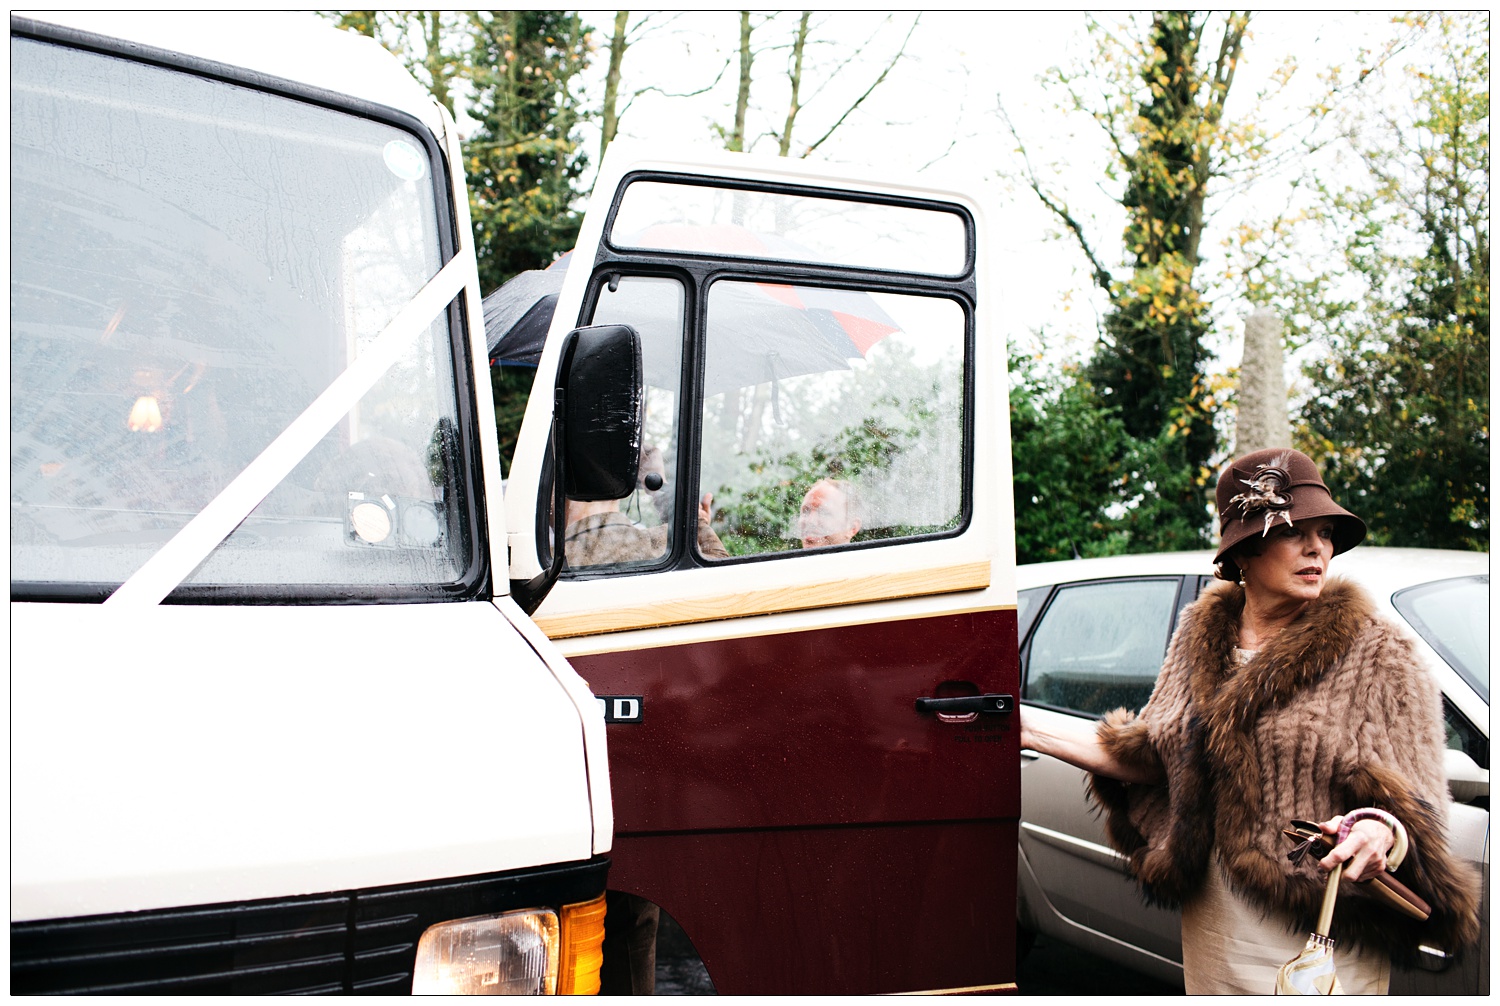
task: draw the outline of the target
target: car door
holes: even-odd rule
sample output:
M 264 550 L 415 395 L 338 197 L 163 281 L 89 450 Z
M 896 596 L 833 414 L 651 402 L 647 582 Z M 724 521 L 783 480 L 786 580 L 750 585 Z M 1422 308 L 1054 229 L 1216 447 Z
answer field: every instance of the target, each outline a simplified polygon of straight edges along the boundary
M 1125 872 L 1125 860 L 1109 846 L 1103 822 L 1085 795 L 1085 773 L 1055 758 L 1028 751 L 1023 753 L 1023 805 L 1020 838 L 1022 879 L 1029 925 L 1163 978 L 1180 977 L 1180 928 L 1177 913 L 1143 905 L 1137 887 Z M 1093 720 L 1118 707 L 1140 709 L 1149 698 L 1180 608 L 1197 596 L 1199 577 L 1143 576 L 1074 582 L 1023 591 L 1022 608 L 1031 619 L 1022 652 L 1027 717 Z
M 574 324 L 628 323 L 642 334 L 647 407 L 641 486 L 621 504 L 576 502 L 591 515 L 568 520 L 566 572 L 534 616 L 605 703 L 616 830 L 611 887 L 655 901 L 684 927 L 721 993 L 868 993 L 1004 987 L 1013 983 L 1014 840 L 1019 805 L 1017 732 L 1002 700 L 1018 690 L 1003 347 L 987 325 L 980 274 L 978 205 L 960 195 L 828 179 L 779 161 L 634 159 L 612 149 L 562 291 L 540 372 L 548 375 L 558 337 Z M 513 541 L 513 578 L 531 577 L 551 554 L 544 520 L 547 401 L 533 394 L 511 477 L 510 512 L 533 536 Z M 973 709 L 920 711 L 921 698 L 966 700 Z

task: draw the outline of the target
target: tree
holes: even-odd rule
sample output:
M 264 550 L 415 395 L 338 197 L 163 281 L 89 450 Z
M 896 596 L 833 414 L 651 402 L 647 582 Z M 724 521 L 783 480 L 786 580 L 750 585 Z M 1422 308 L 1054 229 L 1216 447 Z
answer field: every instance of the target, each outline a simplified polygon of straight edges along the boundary
M 1218 40 L 1205 58 L 1203 43 L 1210 18 L 1205 12 L 1154 12 L 1143 43 L 1132 44 L 1091 23 L 1100 50 L 1093 81 L 1105 83 L 1103 101 L 1083 97 L 1078 78 L 1060 75 L 1075 109 L 1088 112 L 1102 127 L 1124 186 L 1118 200 L 1128 216 L 1122 239 L 1129 275 L 1118 276 L 1062 197 L 1047 186 L 1020 148 L 1030 188 L 1073 236 L 1089 262 L 1095 283 L 1108 295 L 1110 307 L 1085 374 L 1103 406 L 1117 416 L 1130 440 L 1120 444 L 1129 471 L 1121 484 L 1131 551 L 1195 547 L 1206 543 L 1207 491 L 1217 439 L 1211 410 L 1218 403 L 1205 370 L 1205 339 L 1213 326 L 1198 269 L 1210 183 L 1245 148 L 1259 141 L 1254 128 L 1227 129 L 1223 115 L 1248 29 L 1248 13 L 1229 13 L 1217 29 Z
M 575 11 L 350 11 L 326 13 L 341 27 L 373 37 L 390 49 L 451 113 L 477 119 L 477 126 L 462 142 L 481 289 L 491 291 L 522 270 L 544 267 L 574 244 L 581 218 L 573 207 L 579 195 L 576 184 L 586 162 L 574 132 L 584 114 L 574 84 L 587 62 L 590 34 Z M 534 369 L 491 367 L 491 379 L 502 462 L 509 466 L 535 373 Z M 616 23 L 619 36 L 627 13 L 622 12 Z
M 542 267 L 574 245 L 581 218 L 574 205 L 579 195 L 576 185 L 587 160 L 574 134 L 583 114 L 571 85 L 588 58 L 588 30 L 576 12 L 523 10 L 469 13 L 473 40 L 469 73 L 475 92 L 470 114 L 480 124 L 464 143 L 471 207 L 482 289 L 491 290 L 522 270 Z
M 601 136 L 599 157 L 601 163 L 609 145 L 617 135 L 620 115 L 619 94 L 625 56 L 630 41 L 627 32 L 630 12 L 626 10 L 617 10 L 609 45 L 610 54 L 601 109 Z
M 1011 384 L 1009 399 L 1017 562 L 1028 563 L 1101 555 L 1124 550 L 1125 534 L 1110 506 L 1119 498 L 1127 438 L 1121 421 L 1109 408 L 1102 405 L 1085 379 L 1075 371 L 1048 372 L 1036 356 L 1012 350 L 1009 362 Z
M 780 156 L 791 156 L 793 128 L 804 105 L 816 101 L 825 89 L 861 58 L 892 18 L 888 16 L 867 39 L 822 73 L 822 81 L 804 103 L 801 96 L 804 80 L 806 52 L 809 44 L 817 45 L 817 40 L 811 37 L 811 11 L 803 11 L 793 35 L 792 51 L 788 69 L 790 96 L 787 115 L 782 130 L 773 134 L 777 140 Z M 921 20 L 920 12 L 913 19 L 901 41 L 879 72 L 853 101 L 849 103 L 816 140 L 803 146 L 798 156 L 806 158 L 828 141 L 885 81 L 905 54 L 907 47 Z
M 631 11 L 617 11 L 608 44 L 609 58 L 600 113 L 601 131 L 599 158 L 601 163 L 608 147 L 618 134 L 621 122 L 636 99 L 649 93 L 676 99 L 695 97 L 714 89 L 731 63 L 727 59 L 714 79 L 702 87 L 683 92 L 673 92 L 656 85 L 628 87 L 624 70 L 626 54 L 630 48 L 647 37 L 669 27 L 681 16 L 682 12 L 651 11 L 634 18 Z
M 468 46 L 467 31 L 457 12 L 425 11 L 370 11 L 326 12 L 339 27 L 366 35 L 379 41 L 401 59 L 411 73 L 425 84 L 436 99 L 452 114 L 456 114 L 452 90 L 454 82 L 465 74 L 465 57 Z
M 1334 305 L 1321 320 L 1329 357 L 1308 369 L 1316 390 L 1303 412 L 1302 445 L 1322 464 L 1329 487 L 1369 524 L 1372 542 L 1390 545 L 1488 549 L 1489 235 L 1488 16 L 1437 14 L 1402 20 L 1397 26 L 1420 28 L 1425 44 L 1406 69 L 1401 88 L 1384 111 L 1348 117 L 1345 138 L 1365 177 L 1331 193 L 1329 219 L 1356 237 L 1345 245 L 1348 273 L 1362 282 L 1361 294 Z
M 801 113 L 815 103 L 827 108 L 828 100 L 818 101 L 836 81 L 843 81 L 862 65 L 861 60 L 894 20 L 888 15 L 867 38 L 852 47 L 845 42 L 820 39 L 812 10 L 796 13 L 797 20 L 789 35 L 776 34 L 782 11 L 755 18 L 750 11 L 739 11 L 738 71 L 732 126 L 715 125 L 714 129 L 728 150 L 750 151 L 762 137 L 775 140 L 779 156 L 807 157 L 828 141 L 884 82 L 902 57 L 921 19 L 916 14 L 898 46 L 860 94 L 842 106 L 815 141 L 796 147 L 792 138 Z M 751 113 L 757 109 L 752 97 L 763 89 L 753 86 L 756 60 L 781 49 L 788 51 L 786 112 L 779 125 L 767 124 L 763 132 L 750 136 Z M 816 50 L 835 53 L 831 62 L 809 58 Z M 764 79 L 777 82 L 770 87 L 779 90 L 780 82 L 773 76 Z M 810 86 L 812 92 L 804 98 L 804 88 Z

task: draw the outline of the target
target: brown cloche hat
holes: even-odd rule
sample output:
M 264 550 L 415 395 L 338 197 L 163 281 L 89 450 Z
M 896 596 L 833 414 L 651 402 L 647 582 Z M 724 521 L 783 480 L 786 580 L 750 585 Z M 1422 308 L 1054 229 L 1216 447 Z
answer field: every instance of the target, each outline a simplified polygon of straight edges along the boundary
M 1334 518 L 1333 538 L 1335 555 L 1354 547 L 1364 539 L 1367 529 L 1361 519 L 1335 503 L 1314 462 L 1303 453 L 1289 448 L 1271 448 L 1243 455 L 1226 466 L 1218 481 L 1216 497 L 1221 539 L 1213 562 L 1218 563 L 1240 542 L 1253 535 L 1264 537 L 1277 524 L 1293 525 L 1300 520 L 1322 517 Z

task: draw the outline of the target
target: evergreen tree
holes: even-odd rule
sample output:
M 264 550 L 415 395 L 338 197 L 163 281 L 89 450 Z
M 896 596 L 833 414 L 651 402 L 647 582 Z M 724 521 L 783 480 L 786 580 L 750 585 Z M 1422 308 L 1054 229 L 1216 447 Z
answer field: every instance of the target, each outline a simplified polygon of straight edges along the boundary
M 1212 148 L 1248 19 L 1242 15 L 1229 17 L 1213 64 L 1200 67 L 1199 50 L 1204 16 L 1193 12 L 1165 11 L 1154 14 L 1140 72 L 1146 91 L 1133 126 L 1134 147 L 1122 157 L 1129 176 L 1122 203 L 1130 215 L 1123 241 L 1134 266 L 1129 278 L 1110 285 L 1111 311 L 1104 322 L 1104 336 L 1087 370 L 1104 403 L 1117 409 L 1126 431 L 1138 441 L 1136 455 L 1156 478 L 1142 501 L 1153 519 L 1136 521 L 1143 546 L 1156 549 L 1192 547 L 1206 543 L 1207 465 L 1217 443 L 1211 416 L 1200 404 L 1205 395 L 1205 337 L 1210 329 L 1209 313 L 1195 283 L 1207 190 L 1213 162 Z
M 575 186 L 587 163 L 575 131 L 585 113 L 575 84 L 589 57 L 589 32 L 576 11 L 347 11 L 326 13 L 341 27 L 373 37 L 389 48 L 452 114 L 465 113 L 479 125 L 462 143 L 482 290 L 489 292 L 522 270 L 544 267 L 574 244 L 581 218 L 573 205 L 581 194 Z
M 574 244 L 581 218 L 575 207 L 577 181 L 586 166 L 586 156 L 573 133 L 582 115 L 573 83 L 588 58 L 588 32 L 577 12 L 527 10 L 470 12 L 473 42 L 469 73 L 475 92 L 470 114 L 480 124 L 464 146 L 482 290 L 490 291 L 522 270 L 543 267 Z

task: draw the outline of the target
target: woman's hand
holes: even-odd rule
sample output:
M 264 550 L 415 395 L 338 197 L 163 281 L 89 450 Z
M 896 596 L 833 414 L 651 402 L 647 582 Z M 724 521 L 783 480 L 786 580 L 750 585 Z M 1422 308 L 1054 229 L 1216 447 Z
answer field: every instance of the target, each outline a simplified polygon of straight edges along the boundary
M 1330 871 L 1339 863 L 1345 863 L 1344 877 L 1352 881 L 1366 880 L 1386 870 L 1386 855 L 1395 844 L 1395 836 L 1390 827 L 1378 820 L 1363 819 L 1355 822 L 1346 840 L 1335 847 L 1318 865 L 1325 872 Z M 1342 814 L 1318 825 L 1326 834 L 1336 835 L 1343 820 Z

